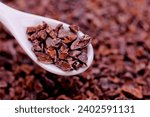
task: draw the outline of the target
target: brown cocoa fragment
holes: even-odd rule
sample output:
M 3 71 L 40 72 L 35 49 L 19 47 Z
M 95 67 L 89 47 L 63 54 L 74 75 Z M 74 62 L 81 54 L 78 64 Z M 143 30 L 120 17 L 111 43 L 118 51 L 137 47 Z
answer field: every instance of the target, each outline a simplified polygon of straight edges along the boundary
M 81 49 L 87 46 L 91 41 L 91 37 L 87 36 L 89 35 L 85 35 L 81 38 L 76 40 L 72 43 L 71 48 L 72 50 Z
M 58 24 L 55 29 L 58 33 L 60 29 L 63 29 L 63 24 Z
M 42 84 L 38 81 L 37 80 L 34 84 L 34 90 L 38 93 L 42 91 L 43 89 L 43 88 Z
M 39 45 L 35 44 L 34 44 L 31 49 L 33 50 L 31 51 L 37 51 L 38 52 L 42 51 L 42 49 Z
M 55 30 L 51 30 L 49 33 L 49 36 L 54 39 L 57 38 L 57 32 Z
M 60 51 L 64 52 L 68 52 L 69 49 L 68 48 L 66 44 L 62 44 L 61 48 L 60 46 Z
M 55 45 L 52 38 L 48 37 L 46 40 L 46 47 L 48 48 Z
M 37 60 L 43 63 L 45 63 L 49 64 L 53 63 L 53 61 L 51 57 L 41 52 L 37 52 L 35 53 L 37 56 Z
M 57 58 L 57 53 L 55 49 L 51 47 L 50 46 L 47 50 L 47 54 L 53 59 L 54 59 L 55 62 Z
M 73 69 L 72 68 L 71 66 L 68 62 L 62 61 L 58 61 L 57 64 L 57 66 L 61 69 L 65 71 L 69 71 Z
M 27 30 L 27 34 L 32 34 L 36 32 L 36 28 L 34 27 L 28 27 Z
M 72 41 L 76 39 L 77 37 L 77 35 L 71 32 L 64 29 L 60 29 L 58 33 L 58 38 L 63 38 L 61 39 L 66 38 L 67 38 L 71 40 Z
M 63 41 L 66 45 L 67 44 L 73 42 L 77 37 L 78 36 L 73 34 L 71 35 L 70 35 L 64 38 Z
M 48 34 L 50 34 L 50 32 L 54 29 L 50 26 L 47 26 L 46 29 L 45 29 Z
M 46 46 L 47 48 L 52 47 L 58 48 L 61 44 L 61 39 L 58 38 L 54 39 L 53 39 L 49 37 L 49 38 L 46 39 Z
M 73 50 L 75 51 L 71 51 L 69 54 L 70 56 L 75 57 L 77 57 L 80 53 L 81 55 L 81 51 L 77 50 Z
M 37 32 L 38 31 L 45 29 L 47 27 L 47 23 L 43 21 L 43 22 L 35 27 Z
M 69 27 L 71 31 L 75 33 L 76 35 L 79 30 L 79 27 L 76 25 L 70 25 Z
M 6 88 L 7 86 L 7 82 L 3 81 L 0 81 L 0 88 Z
M 81 66 L 82 68 L 82 64 L 80 62 L 76 61 L 74 63 L 73 61 L 72 67 L 76 70 L 78 70 Z
M 84 53 L 81 53 L 78 57 L 78 58 L 81 62 L 86 63 L 88 59 L 87 54 L 83 52 Z
M 47 35 L 46 31 L 44 30 L 42 30 L 37 33 L 37 34 L 39 38 L 40 41 L 41 39 L 44 40 L 46 39 Z
M 33 33 L 32 35 L 28 35 L 28 38 L 31 42 L 39 38 L 37 34 L 38 33 Z
M 122 91 L 123 91 L 130 94 L 131 95 L 137 98 L 138 99 L 142 99 L 143 98 L 142 91 L 141 87 L 135 87 L 134 85 L 128 84 L 130 85 L 125 85 L 122 87 Z
M 59 59 L 66 59 L 68 57 L 68 53 L 66 52 L 59 52 L 59 56 L 58 54 Z

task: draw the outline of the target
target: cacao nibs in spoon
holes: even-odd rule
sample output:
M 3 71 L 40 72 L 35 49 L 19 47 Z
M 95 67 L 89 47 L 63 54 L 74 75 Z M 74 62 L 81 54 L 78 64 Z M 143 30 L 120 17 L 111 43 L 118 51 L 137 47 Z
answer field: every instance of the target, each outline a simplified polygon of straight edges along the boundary
M 87 54 L 87 47 L 88 45 L 91 41 L 91 37 L 87 35 L 85 35 L 82 37 L 78 37 L 79 26 L 73 25 L 69 26 L 69 30 L 65 30 L 62 24 L 59 24 L 55 27 L 57 28 L 52 28 L 51 26 L 44 22 L 38 25 L 39 26 L 28 27 L 26 33 L 27 31 L 28 39 L 30 40 L 33 45 L 32 46 L 32 50 L 35 54 L 37 56 L 37 60 L 40 62 L 48 64 L 54 64 L 61 69 L 65 71 L 77 70 L 82 67 L 85 67 L 88 59 Z

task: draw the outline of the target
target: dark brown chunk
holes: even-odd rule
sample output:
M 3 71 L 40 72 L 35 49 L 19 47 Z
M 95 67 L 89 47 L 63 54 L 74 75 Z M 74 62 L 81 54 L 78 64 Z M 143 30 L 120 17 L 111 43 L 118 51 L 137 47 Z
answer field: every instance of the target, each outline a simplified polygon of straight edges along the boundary
M 45 29 L 47 27 L 47 23 L 43 21 L 43 22 L 36 27 L 35 26 L 37 32 L 38 31 Z
M 50 26 L 47 26 L 46 29 L 45 29 L 48 34 L 50 34 L 50 32 L 54 29 Z
M 33 45 L 31 49 L 33 50 L 31 51 L 38 51 L 38 52 L 42 51 L 42 48 L 38 45 L 34 44 L 36 45 Z
M 57 66 L 61 69 L 65 71 L 69 71 L 73 69 L 72 68 L 71 66 L 68 62 L 62 61 L 58 61 L 57 64 Z
M 36 54 L 38 61 L 42 62 L 43 63 L 49 64 L 53 63 L 53 61 L 51 57 L 41 52 L 37 52 L 34 54 Z
M 59 59 L 66 59 L 68 57 L 68 53 L 66 52 L 59 52 L 59 56 L 58 54 Z
M 61 42 L 62 40 L 58 38 L 54 39 L 51 39 L 49 36 L 46 40 L 46 46 L 47 48 L 51 47 L 58 48 L 61 44 Z
M 73 42 L 77 37 L 77 35 L 73 34 L 70 35 L 64 38 L 63 42 L 67 44 Z
M 53 47 L 49 47 L 47 50 L 47 54 L 52 58 L 53 58 L 56 63 L 57 56 L 57 53 L 55 49 Z
M 54 29 L 49 32 L 49 36 L 54 39 L 55 38 L 57 38 L 57 33 Z
M 66 44 L 62 44 L 61 48 L 60 46 L 60 51 L 65 52 L 67 52 L 69 50 Z
M 46 47 L 48 48 L 55 45 L 54 44 L 54 43 L 52 38 L 48 37 L 46 40 Z
M 129 84 L 127 84 L 122 87 L 122 91 L 123 91 L 133 96 L 138 99 L 139 99 L 143 98 L 142 91 L 143 90 L 139 87 L 134 87 L 136 86 Z
M 81 49 L 87 46 L 88 46 L 88 45 L 91 41 L 91 37 L 87 36 L 89 35 L 85 35 L 81 38 L 76 40 L 72 43 L 71 48 L 73 50 L 77 49 Z
M 81 66 L 82 68 L 82 65 L 79 61 L 75 61 L 72 65 L 72 67 L 76 70 L 78 70 Z
M 33 41 L 39 38 L 37 34 L 38 33 L 33 33 L 32 35 L 28 35 L 28 39 L 31 41 Z
M 32 34 L 36 32 L 36 28 L 34 27 L 28 27 L 27 30 L 27 34 Z
M 58 24 L 55 29 L 58 33 L 60 29 L 63 29 L 63 24 Z
M 86 63 L 88 59 L 87 54 L 84 52 L 82 53 L 78 56 L 78 58 L 81 62 Z
M 76 25 L 70 25 L 69 27 L 71 31 L 75 33 L 76 35 L 79 30 L 79 27 Z
M 42 30 L 37 33 L 37 34 L 40 39 L 45 40 L 47 36 L 47 34 L 45 30 Z
M 79 50 L 73 50 L 75 51 L 71 51 L 69 54 L 70 56 L 75 57 L 77 57 L 80 53 L 81 55 L 81 51 Z
M 62 38 L 62 39 L 67 37 L 68 38 L 72 41 L 73 40 L 77 38 L 77 35 L 69 31 L 62 28 L 58 31 L 58 38 Z

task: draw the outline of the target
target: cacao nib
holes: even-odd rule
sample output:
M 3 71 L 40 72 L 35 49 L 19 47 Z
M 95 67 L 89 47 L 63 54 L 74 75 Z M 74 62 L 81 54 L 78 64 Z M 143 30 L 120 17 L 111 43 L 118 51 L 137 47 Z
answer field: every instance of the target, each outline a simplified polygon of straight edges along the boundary
M 77 49 L 81 49 L 87 46 L 91 41 L 91 37 L 87 36 L 89 35 L 85 35 L 81 38 L 76 40 L 72 43 L 71 48 L 73 50 Z

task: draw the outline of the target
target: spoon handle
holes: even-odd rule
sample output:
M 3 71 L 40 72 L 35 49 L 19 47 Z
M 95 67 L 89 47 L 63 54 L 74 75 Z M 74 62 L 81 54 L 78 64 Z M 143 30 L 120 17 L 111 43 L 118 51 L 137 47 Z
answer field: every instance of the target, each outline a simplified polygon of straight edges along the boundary
M 7 19 L 7 17 L 10 13 L 11 12 L 11 8 L 7 6 L 1 2 L 0 3 L 0 21 L 5 24 L 5 23 Z M 10 20 L 11 20 L 11 19 L 10 18 Z
M 10 24 L 10 23 L 14 18 L 14 17 L 16 14 L 16 10 L 6 5 L 1 2 L 0 3 L 0 21 L 5 27 L 7 31 L 11 31 L 9 30 Z

